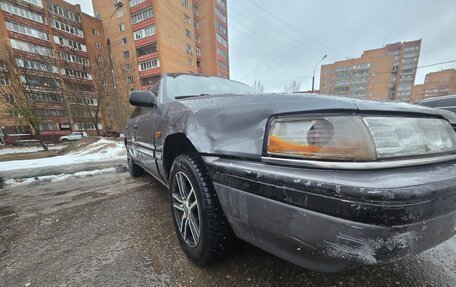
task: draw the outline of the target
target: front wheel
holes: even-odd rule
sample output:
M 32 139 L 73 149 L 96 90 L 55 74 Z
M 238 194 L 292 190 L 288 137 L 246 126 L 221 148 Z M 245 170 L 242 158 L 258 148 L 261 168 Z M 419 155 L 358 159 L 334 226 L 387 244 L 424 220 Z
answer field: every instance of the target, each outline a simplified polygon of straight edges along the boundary
M 174 226 L 181 245 L 189 258 L 195 263 L 201 265 L 205 265 L 222 259 L 233 253 L 236 243 L 236 238 L 224 215 L 219 203 L 212 183 L 207 172 L 203 161 L 199 155 L 194 153 L 179 155 L 174 162 L 171 171 L 169 185 L 171 201 L 171 209 Z

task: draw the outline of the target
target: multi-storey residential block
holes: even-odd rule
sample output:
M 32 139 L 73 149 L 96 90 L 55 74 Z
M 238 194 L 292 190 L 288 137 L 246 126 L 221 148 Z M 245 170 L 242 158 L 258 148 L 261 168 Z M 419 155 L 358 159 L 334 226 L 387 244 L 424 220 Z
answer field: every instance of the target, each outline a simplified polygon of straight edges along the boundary
M 382 48 L 364 51 L 361 58 L 352 59 L 341 61 L 326 65 L 322 65 L 320 81 L 320 94 L 327 94 L 358 98 L 407 102 L 411 96 L 415 79 L 421 45 L 421 40 L 416 41 L 389 44 Z
M 109 40 L 111 50 L 117 78 L 126 79 L 125 83 L 120 83 L 119 90 L 126 101 L 129 91 L 140 88 L 145 88 L 154 83 L 163 73 L 176 72 L 198 73 L 229 78 L 227 11 L 226 0 L 177 0 L 169 1 L 147 0 L 92 0 L 95 16 L 102 20 L 106 36 Z
M 39 126 L 42 135 L 49 140 L 53 140 L 72 131 L 103 132 L 118 129 L 112 89 L 111 73 L 107 67 L 108 59 L 108 50 L 101 21 L 82 13 L 79 5 L 72 5 L 61 0 L 0 0 L 0 51 L 0 65 L 2 92 L 10 91 L 9 100 L 13 101 L 22 95 L 34 109 L 38 109 L 41 120 Z M 25 121 L 23 115 L 0 101 L 0 124 L 5 134 L 20 134 L 33 132 L 33 128 Z
M 456 69 L 448 69 L 443 71 L 433 72 L 426 75 L 424 84 L 415 85 L 413 91 L 413 95 L 409 101 L 413 103 L 420 100 L 430 98 L 452 95 L 456 95 Z

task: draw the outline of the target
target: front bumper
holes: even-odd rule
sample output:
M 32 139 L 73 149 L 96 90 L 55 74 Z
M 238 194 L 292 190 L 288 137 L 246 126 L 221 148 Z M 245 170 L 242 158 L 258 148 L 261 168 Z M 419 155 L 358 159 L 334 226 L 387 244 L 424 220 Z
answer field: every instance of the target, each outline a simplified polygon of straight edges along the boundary
M 305 268 L 325 272 L 336 272 L 362 265 L 384 263 L 424 251 L 456 235 L 456 162 L 450 162 L 418 167 L 371 171 L 340 171 L 297 168 L 267 165 L 262 163 L 206 157 L 205 160 L 223 210 L 237 236 L 275 255 Z

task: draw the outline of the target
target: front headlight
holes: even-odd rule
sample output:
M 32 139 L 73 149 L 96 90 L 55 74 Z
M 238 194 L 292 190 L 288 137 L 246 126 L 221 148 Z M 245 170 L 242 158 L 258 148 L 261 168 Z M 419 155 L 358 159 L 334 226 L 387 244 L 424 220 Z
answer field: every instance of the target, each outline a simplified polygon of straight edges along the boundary
M 441 119 L 427 118 L 383 117 L 337 116 L 329 116 L 327 117 L 297 118 L 292 119 L 286 118 L 272 120 L 270 128 L 267 149 L 269 155 L 315 159 L 337 160 L 344 161 L 369 161 L 399 157 L 422 156 L 435 154 L 456 152 L 456 135 L 451 126 L 447 121 Z

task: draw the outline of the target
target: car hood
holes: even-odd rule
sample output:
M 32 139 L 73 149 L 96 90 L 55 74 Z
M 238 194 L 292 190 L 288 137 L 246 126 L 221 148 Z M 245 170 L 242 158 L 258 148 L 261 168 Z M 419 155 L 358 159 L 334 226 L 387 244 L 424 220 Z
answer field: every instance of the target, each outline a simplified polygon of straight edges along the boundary
M 433 115 L 440 115 L 437 111 L 425 107 L 402 103 L 383 102 L 375 101 L 359 100 L 350 98 L 333 96 L 325 96 L 314 94 L 304 94 L 294 93 L 292 94 L 268 94 L 246 95 L 222 94 L 224 95 L 212 95 L 182 99 L 179 102 L 195 112 L 200 110 L 213 109 L 227 110 L 228 109 L 240 109 L 244 111 L 266 111 L 269 116 L 273 114 L 292 113 L 301 112 L 316 111 L 314 112 L 333 110 L 337 111 L 350 110 L 364 112 L 412 113 L 419 113 Z

